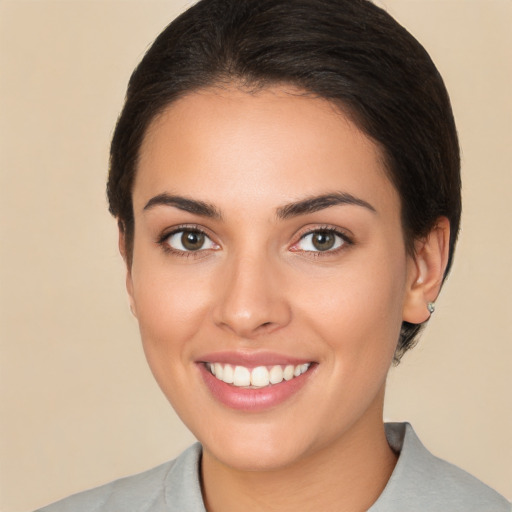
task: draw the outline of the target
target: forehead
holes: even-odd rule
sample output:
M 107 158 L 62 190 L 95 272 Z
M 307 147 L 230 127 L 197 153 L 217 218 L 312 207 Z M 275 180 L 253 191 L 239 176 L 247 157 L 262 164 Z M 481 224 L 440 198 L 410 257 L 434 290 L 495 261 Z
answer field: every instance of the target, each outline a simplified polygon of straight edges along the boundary
M 139 208 L 154 195 L 164 192 L 180 193 L 215 202 L 244 206 L 254 201 L 270 205 L 293 200 L 304 196 L 341 191 L 397 203 L 396 193 L 387 176 L 383 155 L 379 147 L 368 137 L 334 104 L 324 99 L 313 97 L 295 89 L 274 87 L 251 93 L 236 89 L 207 89 L 192 93 L 171 104 L 150 125 L 140 150 L 139 163 L 134 188 L 134 209 Z

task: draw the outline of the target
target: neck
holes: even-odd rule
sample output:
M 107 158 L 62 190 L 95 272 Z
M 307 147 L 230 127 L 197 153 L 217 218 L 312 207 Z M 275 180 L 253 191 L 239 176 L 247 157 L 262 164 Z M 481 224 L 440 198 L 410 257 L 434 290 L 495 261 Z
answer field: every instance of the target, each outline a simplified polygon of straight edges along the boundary
M 333 443 L 285 467 L 266 471 L 241 471 L 224 464 L 207 451 L 203 452 L 202 466 L 203 494 L 208 512 L 227 512 L 245 510 L 252 512 L 284 512 L 300 510 L 306 512 L 327 512 L 344 510 L 365 511 L 376 501 L 386 485 L 396 463 L 396 456 L 386 441 L 381 409 L 380 415 L 375 418 L 362 418 Z

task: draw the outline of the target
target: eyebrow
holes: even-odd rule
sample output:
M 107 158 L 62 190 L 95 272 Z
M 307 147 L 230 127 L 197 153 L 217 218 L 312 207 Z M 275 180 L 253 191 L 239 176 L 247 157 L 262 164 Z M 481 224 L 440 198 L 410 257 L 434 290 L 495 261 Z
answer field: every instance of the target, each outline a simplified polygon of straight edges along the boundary
M 374 213 L 377 213 L 376 209 L 369 203 L 348 193 L 342 192 L 332 193 L 311 197 L 292 203 L 286 205 L 277 209 L 277 216 L 282 219 L 286 219 L 319 211 L 333 206 L 342 205 L 355 205 L 365 208 Z
M 355 205 L 365 208 L 376 214 L 376 209 L 369 203 L 348 193 L 343 192 L 339 192 L 310 197 L 279 207 L 276 211 L 277 217 L 283 220 L 298 216 L 316 212 L 333 206 L 342 205 Z M 220 212 L 214 205 L 201 201 L 166 193 L 162 193 L 150 199 L 142 210 L 146 211 L 161 205 L 174 207 L 190 213 L 210 218 L 219 219 L 223 218 Z
M 161 205 L 174 207 L 187 212 L 198 215 L 210 218 L 221 219 L 221 212 L 214 206 L 208 203 L 202 201 L 186 198 L 181 196 L 171 195 L 167 193 L 162 193 L 150 199 L 142 210 L 146 211 Z

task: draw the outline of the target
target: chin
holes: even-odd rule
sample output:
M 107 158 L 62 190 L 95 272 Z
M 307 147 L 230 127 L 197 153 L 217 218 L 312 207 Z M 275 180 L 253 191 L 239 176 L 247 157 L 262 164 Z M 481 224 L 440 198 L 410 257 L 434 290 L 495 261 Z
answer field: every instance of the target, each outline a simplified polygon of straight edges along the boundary
M 200 431 L 196 434 L 203 446 L 204 450 L 225 466 L 241 471 L 275 471 L 291 465 L 305 456 L 310 452 L 314 442 L 307 433 L 286 425 L 281 425 L 269 422 L 265 423 L 261 422 L 244 425 L 233 423 L 222 432 L 210 431 L 202 437 Z
M 248 440 L 239 440 L 241 441 L 228 444 L 219 444 L 210 449 L 209 445 L 204 447 L 220 462 L 224 465 L 239 471 L 256 472 L 261 472 L 276 471 L 289 466 L 301 458 L 301 450 L 297 445 L 293 446 L 283 443 L 246 442 Z

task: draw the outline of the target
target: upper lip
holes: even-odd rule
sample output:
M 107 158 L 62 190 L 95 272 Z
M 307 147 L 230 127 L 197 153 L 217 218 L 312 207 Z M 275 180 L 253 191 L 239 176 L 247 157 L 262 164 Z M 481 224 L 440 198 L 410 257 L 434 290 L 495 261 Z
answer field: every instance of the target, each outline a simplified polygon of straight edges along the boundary
M 311 359 L 295 357 L 272 352 L 247 352 L 224 351 L 220 352 L 214 352 L 202 355 L 201 357 L 197 358 L 197 362 L 204 363 L 216 363 L 236 365 L 252 368 L 252 367 L 282 365 L 296 365 L 313 362 Z

